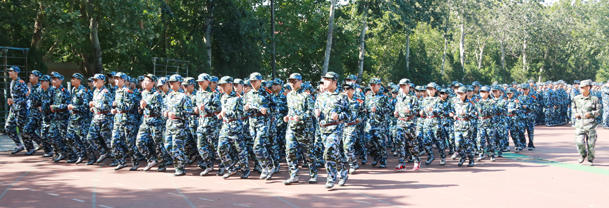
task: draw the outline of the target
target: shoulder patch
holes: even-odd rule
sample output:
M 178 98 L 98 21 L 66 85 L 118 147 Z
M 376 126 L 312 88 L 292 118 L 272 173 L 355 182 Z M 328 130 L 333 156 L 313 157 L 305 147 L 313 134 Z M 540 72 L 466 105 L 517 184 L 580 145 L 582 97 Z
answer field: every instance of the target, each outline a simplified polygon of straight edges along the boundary
M 268 89 L 265 89 L 265 91 L 266 91 L 270 94 L 272 94 L 272 91 Z
M 65 91 L 65 88 L 62 88 L 62 91 Z
M 537 99 L 537 97 L 533 95 L 530 95 L 535 99 Z
M 360 103 L 364 103 L 364 101 L 360 99 L 355 99 Z
M 22 80 L 19 81 L 22 83 L 24 83 L 24 81 Z
M 517 103 L 521 102 L 517 99 L 515 99 L 515 102 Z
M 133 90 L 132 92 L 129 88 L 127 91 L 127 92 L 132 93 L 133 93 Z
M 475 105 L 473 101 L 471 99 L 470 102 L 472 105 Z

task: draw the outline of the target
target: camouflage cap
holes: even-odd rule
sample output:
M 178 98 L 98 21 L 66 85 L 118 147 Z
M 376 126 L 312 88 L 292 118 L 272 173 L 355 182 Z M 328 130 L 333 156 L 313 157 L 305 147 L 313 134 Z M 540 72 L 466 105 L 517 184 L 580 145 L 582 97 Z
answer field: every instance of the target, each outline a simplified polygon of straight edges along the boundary
M 219 78 L 216 76 L 210 76 L 210 82 L 218 82 Z
M 46 81 L 50 82 L 51 81 L 51 77 L 48 75 L 44 75 L 42 76 L 41 76 L 39 80 L 42 81 Z
M 6 70 L 9 71 L 16 71 L 14 72 L 20 73 L 20 68 L 16 66 L 13 66 L 8 69 Z
M 535 81 L 533 79 L 529 79 L 527 82 L 530 83 Z
M 425 86 L 428 88 L 431 88 L 438 89 L 438 85 L 434 82 L 431 82 Z
M 411 81 L 409 80 L 410 79 L 404 78 L 399 81 L 399 85 L 407 85 L 411 83 Z
M 502 87 L 505 88 L 509 87 L 509 85 L 507 84 L 503 84 Z
M 283 81 L 281 79 L 277 78 L 273 80 L 272 84 L 275 85 L 283 85 Z
M 454 87 L 458 87 L 456 88 L 460 87 L 465 86 L 461 83 L 458 83 L 454 84 Z
M 285 90 L 291 90 L 291 88 L 289 84 L 284 84 L 283 87 Z
M 530 85 L 526 83 L 525 83 L 521 85 L 521 88 L 524 89 L 530 89 Z
M 50 78 L 57 78 L 63 80 L 64 78 L 64 76 L 57 72 L 51 72 L 50 76 L 52 77 Z
M 490 92 L 490 88 L 487 86 L 482 86 L 479 91 L 481 91 Z
M 439 93 L 447 93 L 447 89 L 445 88 L 440 88 L 439 91 Z
M 478 86 L 479 88 L 480 83 L 478 81 L 474 81 L 474 83 L 473 81 L 471 85 L 474 86 Z
M 94 80 L 101 80 L 106 81 L 106 76 L 103 74 L 95 74 L 93 77 Z
M 415 84 L 413 83 L 409 83 L 410 87 L 413 88 L 415 87 Z
M 467 91 L 474 91 L 474 90 L 473 86 L 468 86 L 467 89 Z
M 323 78 L 327 78 L 335 80 L 338 80 L 339 76 L 337 73 L 330 71 L 331 72 L 327 72 L 324 76 L 321 77 Z
M 168 80 L 168 82 L 183 82 L 183 78 L 182 76 L 178 74 L 174 74 L 173 76 L 172 74 Z
M 345 90 L 354 89 L 355 89 L 355 88 L 354 84 L 350 83 L 343 83 L 342 86 Z
M 517 85 L 519 83 L 515 81 L 514 82 L 513 80 L 512 85 Z
M 111 71 L 108 72 L 104 75 L 107 75 L 107 77 L 113 77 L 117 74 L 115 73 L 117 72 Z
M 233 78 L 229 76 L 225 76 L 221 78 L 218 83 L 218 84 L 222 85 L 221 84 L 233 83 Z
M 145 76 L 141 75 L 143 76 L 139 76 L 138 75 L 137 80 L 141 82 L 145 79 Z
M 290 74 L 290 75 L 287 80 L 297 80 L 302 81 L 302 76 L 298 73 L 294 73 Z
M 494 85 L 498 85 L 499 84 L 498 81 L 495 81 L 491 84 Z
M 147 74 L 143 76 L 141 76 L 145 78 L 143 79 L 148 78 L 153 82 L 157 82 L 158 78 L 153 74 Z
M 89 82 L 94 82 L 94 81 L 93 77 L 90 77 L 86 80 Z
M 508 88 L 506 93 L 510 94 L 508 93 L 514 93 L 517 91 L 515 89 L 510 87 L 511 88 Z
M 156 86 L 159 87 L 164 85 L 167 84 L 167 78 L 165 77 L 162 77 L 158 78 Z
M 128 77 L 125 73 L 121 72 L 119 72 L 115 74 L 114 77 L 118 77 L 122 79 L 127 80 L 128 78 Z
M 205 73 L 203 73 L 199 75 L 198 76 L 196 81 L 199 82 L 206 81 L 210 81 L 211 78 L 209 74 Z
M 186 77 L 185 79 L 184 77 L 184 81 L 181 84 L 186 86 L 195 85 L 196 83 L 194 78 L 192 77 Z
M 242 79 L 238 78 L 236 79 L 234 79 L 234 84 L 239 84 L 243 85 L 244 83 L 244 81 Z
M 251 83 L 249 79 L 250 78 L 245 78 L 244 81 L 244 85 L 249 86 L 247 85 L 251 85 Z
M 85 77 L 81 74 L 79 73 L 75 73 L 70 77 L 80 79 L 82 81 L 84 78 Z
M 249 75 L 251 76 L 249 77 L 250 81 L 258 80 L 262 80 L 263 78 L 263 77 L 260 73 L 256 72 L 253 73 Z
M 574 84 L 580 84 L 580 81 L 578 80 L 574 80 Z
M 35 74 L 33 75 L 40 77 L 42 76 L 42 74 L 40 71 L 36 70 L 33 70 L 29 73 L 31 74 Z
M 582 88 L 586 86 L 590 86 L 592 85 L 592 81 L 590 80 L 585 80 L 581 81 L 581 82 L 579 87 Z
M 461 86 L 455 90 L 455 93 L 465 93 L 467 91 L 465 87 L 463 86 Z
M 345 80 L 357 80 L 357 76 L 352 74 L 350 74 L 346 76 Z
M 500 86 L 498 85 L 494 85 L 493 87 L 492 85 L 492 89 L 493 91 L 498 90 L 502 90 Z
M 380 85 L 382 83 L 380 79 L 378 78 L 373 78 L 371 79 L 369 84 L 379 84 Z

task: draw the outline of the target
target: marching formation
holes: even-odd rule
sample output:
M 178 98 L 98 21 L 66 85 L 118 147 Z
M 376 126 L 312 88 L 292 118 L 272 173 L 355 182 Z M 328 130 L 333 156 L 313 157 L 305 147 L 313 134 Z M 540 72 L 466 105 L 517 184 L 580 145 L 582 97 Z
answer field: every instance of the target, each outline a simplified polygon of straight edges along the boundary
M 176 176 L 186 175 L 186 166 L 196 163 L 202 169 L 201 176 L 210 174 L 218 162 L 216 175 L 228 178 L 240 172 L 242 179 L 247 179 L 252 171 L 260 172 L 260 179 L 270 180 L 280 169 L 280 162 L 286 161 L 290 177 L 283 183 L 287 185 L 299 183 L 300 168 L 307 168 L 309 177 L 308 183 L 317 183 L 318 168 L 325 168 L 327 173 L 326 188 L 332 188 L 337 182 L 341 187 L 360 165 L 366 165 L 370 155 L 371 165 L 385 169 L 390 154 L 400 159 L 395 171 L 405 171 L 407 163 L 413 163 L 412 171 L 420 170 L 421 157 L 426 156 L 425 165 L 431 165 L 439 155 L 439 165 L 445 165 L 447 157 L 471 167 L 478 161 L 488 159 L 493 162 L 505 152 L 510 151 L 509 138 L 513 141 L 515 152 L 534 149 L 534 130 L 536 123 L 551 126 L 573 123 L 580 133 L 576 140 L 596 139 L 596 123 L 606 119 L 600 119 L 601 103 L 587 95 L 577 97 L 581 89 L 592 84 L 588 79 L 579 85 L 569 86 L 562 82 L 536 84 L 532 81 L 523 84 L 482 86 L 477 81 L 467 86 L 457 82 L 445 87 L 434 83 L 417 86 L 408 79 L 401 79 L 398 84 L 389 83 L 384 85 L 379 78 L 372 78 L 366 87 L 359 86 L 355 75 L 348 75 L 343 83 L 339 83 L 339 75 L 333 72 L 324 73 L 316 88 L 297 73 L 291 74 L 285 83 L 279 79 L 264 81 L 261 73 L 253 73 L 245 79 L 237 79 L 227 76 L 220 78 L 203 73 L 196 78 L 175 75 L 159 78 L 150 73 L 135 79 L 121 72 L 95 75 L 88 79 L 77 72 L 70 77 L 71 89 L 62 86 L 65 77 L 55 71 L 46 76 L 35 70 L 30 73 L 28 84 L 19 78 L 19 67 L 8 68 L 11 79 L 9 104 L 11 109 L 5 127 L 7 133 L 17 146 L 12 154 L 25 150 L 27 156 L 42 151 L 55 162 L 96 164 L 110 158 L 115 170 L 121 170 L 131 161 L 131 171 L 139 170 L 140 162 L 146 161 L 145 172 L 157 166 L 156 171 L 162 172 L 173 164 Z M 594 142 L 591 147 L 579 142 L 578 149 L 581 154 L 580 163 L 587 157 L 590 164 L 594 158 Z M 572 106 L 569 98 L 575 98 Z

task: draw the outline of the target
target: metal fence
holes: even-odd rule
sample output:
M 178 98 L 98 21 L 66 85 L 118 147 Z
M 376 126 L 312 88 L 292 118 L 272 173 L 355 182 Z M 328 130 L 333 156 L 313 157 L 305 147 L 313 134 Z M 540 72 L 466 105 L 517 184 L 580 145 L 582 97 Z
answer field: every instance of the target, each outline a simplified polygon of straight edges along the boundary
M 163 77 L 168 75 L 179 74 L 185 77 L 189 76 L 188 75 L 188 67 L 190 62 L 188 61 L 173 59 L 154 57 L 153 58 L 154 70 L 153 72 L 155 76 L 159 77 Z
M 2 104 L 0 106 L 0 129 L 4 130 L 4 125 L 9 112 L 9 107 L 6 101 L 10 96 L 10 85 L 11 79 L 8 74 L 7 69 L 13 66 L 17 66 L 21 69 L 20 76 L 24 81 L 29 82 L 28 74 L 29 76 L 27 56 L 28 58 L 29 48 L 22 48 L 8 47 L 0 46 L 0 99 L 2 100 Z

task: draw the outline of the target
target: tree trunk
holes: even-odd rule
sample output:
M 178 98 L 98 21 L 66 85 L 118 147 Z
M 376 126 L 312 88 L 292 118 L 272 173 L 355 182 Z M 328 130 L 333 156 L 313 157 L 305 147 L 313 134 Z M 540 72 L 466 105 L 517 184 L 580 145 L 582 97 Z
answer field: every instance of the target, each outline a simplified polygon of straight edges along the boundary
M 538 78 L 538 82 L 541 82 L 543 70 L 545 65 L 546 59 L 549 52 L 549 46 L 544 52 L 544 56 L 543 60 L 542 64 L 543 63 L 540 69 Z
M 45 7 L 41 4 L 39 6 L 40 10 L 38 13 L 35 21 L 34 32 L 33 37 L 32 35 L 31 47 L 34 47 L 35 49 L 39 49 L 42 43 L 42 30 L 43 18 L 43 14 L 42 14 Z
M 212 29 L 213 15 L 213 9 L 212 0 L 207 1 L 207 10 L 208 16 L 206 20 L 206 28 L 204 40 L 206 46 L 207 54 L 207 58 L 208 66 L 211 71 L 212 44 L 211 33 Z
M 271 24 L 272 42 L 272 76 L 274 80 L 277 77 L 276 72 L 276 55 L 275 36 L 275 26 L 274 7 L 274 0 L 272 0 L 270 1 L 271 5 Z
M 445 59 L 446 61 L 447 49 L 448 39 L 446 33 L 444 36 L 444 42 L 445 40 L 443 55 L 442 60 L 441 75 L 444 75 Z
M 502 37 L 500 41 L 501 55 L 501 65 L 503 70 L 505 70 L 505 51 L 504 40 Z
M 336 1 L 337 0 L 331 0 L 330 13 L 328 29 L 327 42 L 326 48 L 324 61 L 323 65 L 322 74 L 323 75 L 328 72 L 329 61 L 331 52 L 332 42 L 333 33 L 334 13 Z
M 478 72 L 481 69 L 483 60 L 483 55 L 486 43 L 486 38 L 484 42 L 479 48 L 478 63 Z
M 460 42 L 459 46 L 460 52 L 460 60 L 462 69 L 465 73 L 464 61 L 465 63 L 465 56 L 464 58 L 465 52 L 465 27 L 464 23 L 461 23 L 460 26 Z M 463 19 L 462 21 L 464 21 Z
M 102 58 L 102 51 L 99 40 L 98 33 L 98 21 L 94 12 L 93 4 L 94 0 L 88 0 L 87 3 L 87 11 L 89 19 L 90 39 L 92 48 L 92 52 L 94 59 L 93 58 L 94 73 L 103 73 Z
M 407 71 L 410 71 L 409 65 L 409 61 L 410 45 L 410 34 L 407 34 L 406 37 L 406 47 L 405 51 L 406 67 Z
M 364 62 L 365 56 L 365 39 L 367 27 L 367 14 L 368 12 L 366 6 L 364 9 L 364 17 L 362 23 L 362 28 L 360 36 L 360 43 L 359 62 L 358 76 L 357 83 L 361 84 L 363 73 Z
M 523 52 L 522 50 L 523 54 L 523 72 L 525 72 L 527 68 L 526 54 L 527 44 L 527 40 L 526 37 L 523 43 Z

